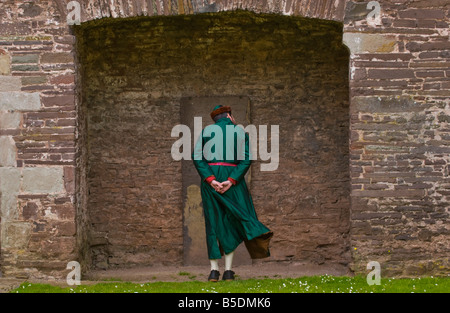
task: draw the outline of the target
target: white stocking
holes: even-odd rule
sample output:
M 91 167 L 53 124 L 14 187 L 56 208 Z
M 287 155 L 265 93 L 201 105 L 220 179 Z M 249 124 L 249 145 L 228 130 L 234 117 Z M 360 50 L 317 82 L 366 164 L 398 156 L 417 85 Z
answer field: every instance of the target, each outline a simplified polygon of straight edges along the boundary
M 234 255 L 234 251 L 230 253 L 225 255 L 225 270 L 231 270 L 232 266 L 233 257 Z
M 219 268 L 218 259 L 210 259 L 211 268 L 211 272 L 213 270 L 217 270 L 218 272 Z

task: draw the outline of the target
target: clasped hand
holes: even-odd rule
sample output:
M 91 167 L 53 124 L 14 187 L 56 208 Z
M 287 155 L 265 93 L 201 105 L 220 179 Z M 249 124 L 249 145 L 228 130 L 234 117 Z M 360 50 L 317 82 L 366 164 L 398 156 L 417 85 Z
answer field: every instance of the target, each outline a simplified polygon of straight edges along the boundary
M 232 183 L 228 180 L 227 180 L 223 182 L 218 182 L 217 180 L 213 180 L 210 185 L 219 193 L 222 194 L 226 192 L 232 185 Z

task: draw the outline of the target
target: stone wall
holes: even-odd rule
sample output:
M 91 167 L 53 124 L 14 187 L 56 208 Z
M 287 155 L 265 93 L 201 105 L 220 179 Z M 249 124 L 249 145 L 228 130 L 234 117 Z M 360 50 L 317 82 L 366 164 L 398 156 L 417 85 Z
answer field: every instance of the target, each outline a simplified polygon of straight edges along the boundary
M 352 182 L 352 222 L 351 233 L 354 268 L 364 268 L 368 259 L 379 260 L 386 275 L 418 275 L 426 273 L 448 273 L 449 197 L 450 180 L 448 174 L 450 161 L 449 154 L 449 79 L 450 58 L 449 25 L 449 4 L 441 1 L 379 1 L 382 9 L 381 25 L 375 28 L 368 26 L 364 14 L 365 4 L 354 4 L 346 16 L 344 39 L 352 51 L 350 68 L 351 74 L 351 129 L 350 166 Z M 357 17 L 362 10 L 362 17 Z
M 8 1 L 0 3 L 0 183 L 1 205 L 1 266 L 4 275 L 47 277 L 61 277 L 68 261 L 77 258 L 75 234 L 75 160 L 76 150 L 75 141 L 77 133 L 74 88 L 75 70 L 74 57 L 72 52 L 74 40 L 67 27 L 58 26 L 54 22 L 48 23 L 49 18 L 53 20 L 54 9 L 46 10 L 47 3 L 39 4 Z
M 348 246 L 351 250 L 351 269 L 364 273 L 367 261 L 380 261 L 384 275 L 448 274 L 449 133 L 449 4 L 442 0 L 408 0 L 380 1 L 380 18 L 375 25 L 367 25 L 367 18 L 375 9 L 367 7 L 368 1 L 291 1 L 201 0 L 163 1 L 146 0 L 108 1 L 84 0 L 80 2 L 82 22 L 108 17 L 116 18 L 138 16 L 193 14 L 244 9 L 259 13 L 313 17 L 343 22 L 344 42 L 350 49 L 349 80 L 350 93 L 349 150 L 351 190 Z M 91 259 L 91 248 L 96 242 L 90 242 L 88 204 L 88 160 L 89 156 L 87 126 L 88 110 L 79 104 L 77 99 L 82 99 L 82 75 L 77 67 L 73 29 L 66 24 L 66 15 L 72 11 L 63 0 L 32 1 L 26 2 L 9 0 L 0 2 L 0 123 L 1 267 L 3 274 L 13 276 L 66 276 L 66 263 L 77 258 L 87 269 Z M 327 121 L 322 119 L 320 124 L 314 125 L 315 120 L 306 121 L 311 127 L 298 130 L 297 142 L 313 137 L 309 132 Z M 284 216 L 266 212 L 262 218 L 280 225 Z M 253 100 L 261 110 L 271 115 L 270 107 L 265 108 L 262 100 Z M 274 89 L 258 90 L 259 95 L 282 92 L 273 85 Z M 285 242 L 275 242 L 281 248 L 279 256 L 287 256 Z M 260 123 L 262 117 L 252 116 L 252 123 Z M 317 251 L 326 251 L 327 244 L 323 244 Z M 288 109 L 286 115 L 296 112 L 293 107 Z M 321 182 L 316 173 L 307 173 Z M 168 101 L 174 110 L 178 103 Z M 304 249 L 295 243 L 291 249 Z M 284 67 L 277 72 L 284 76 Z M 304 177 L 292 177 L 298 182 Z M 345 241 L 335 238 L 339 245 Z M 263 181 L 253 187 L 264 186 Z M 314 203 L 312 197 L 305 202 Z

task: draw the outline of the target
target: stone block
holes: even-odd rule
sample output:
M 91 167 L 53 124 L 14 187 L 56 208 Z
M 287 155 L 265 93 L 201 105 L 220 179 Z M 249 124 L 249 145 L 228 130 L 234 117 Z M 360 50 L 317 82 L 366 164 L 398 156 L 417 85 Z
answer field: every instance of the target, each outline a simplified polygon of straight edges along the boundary
M 0 92 L 11 91 L 20 91 L 22 86 L 21 79 L 20 77 L 14 76 L 0 76 Z
M 21 169 L 12 167 L 0 167 L 0 189 L 1 201 L 0 205 L 1 211 L 1 216 L 3 221 L 14 219 L 16 216 L 18 211 L 17 208 L 17 195 L 19 191 L 20 187 L 21 173 Z
M 18 221 L 12 222 L 7 222 L 2 225 L 2 229 L 4 228 L 4 231 L 2 230 L 2 249 L 21 249 L 26 248 L 30 237 L 32 224 L 28 222 Z
M 349 1 L 347 2 L 346 2 L 344 19 L 344 23 L 347 24 L 351 22 L 353 22 L 361 20 L 366 19 L 371 10 L 367 8 L 367 2 L 359 3 L 353 1 Z
M 75 101 L 75 96 L 73 95 L 65 95 L 63 96 L 62 96 L 43 97 L 42 101 L 44 106 L 46 107 L 59 106 L 63 106 L 74 105 Z
M 74 58 L 72 54 L 70 53 L 44 53 L 41 57 L 41 63 L 72 63 L 74 62 Z
M 9 75 L 11 71 L 11 59 L 9 54 L 4 50 L 0 49 L 0 75 Z
M 16 148 L 15 143 L 11 136 L 0 136 L 0 166 L 8 167 L 12 167 L 16 166 Z
M 13 64 L 17 64 L 21 63 L 23 64 L 34 63 L 38 63 L 39 61 L 39 55 L 37 54 L 26 54 L 24 55 L 16 55 L 12 56 L 12 62 Z
M 415 102 L 411 97 L 407 96 L 400 97 L 353 97 L 352 100 L 351 113 L 362 112 L 374 113 L 378 112 L 415 112 L 424 110 L 424 107 L 418 103 Z
M 403 197 L 408 198 L 420 198 L 424 196 L 424 190 L 418 189 L 414 190 L 410 190 L 404 189 L 406 190 L 353 190 L 350 194 L 354 197 L 358 197 L 381 198 L 388 197 L 401 198 Z
M 34 85 L 43 84 L 47 83 L 47 77 L 45 76 L 26 76 L 21 78 L 22 80 L 22 84 L 25 86 L 30 85 Z
M 26 110 L 28 111 L 39 110 L 41 106 L 40 97 L 39 93 L 15 92 L 0 92 L 0 110 Z
M 429 42 L 408 42 L 405 46 L 405 48 L 411 52 L 434 51 L 437 50 L 446 50 L 450 49 L 450 42 L 446 41 L 431 41 Z
M 21 118 L 21 114 L 18 112 L 4 112 L 0 111 L 0 129 L 15 129 L 19 127 L 20 126 Z
M 445 17 L 445 11 L 442 9 L 432 9 L 412 8 L 414 9 L 410 9 L 399 11 L 398 14 L 400 18 L 413 19 L 444 19 Z
M 384 79 L 388 80 L 395 79 L 402 79 L 415 78 L 414 70 L 410 69 L 369 69 L 368 72 L 368 77 L 372 79 Z
M 24 168 L 23 173 L 22 192 L 27 193 L 38 194 L 43 193 L 47 194 L 56 193 L 60 193 L 64 191 L 63 167 L 36 167 L 34 168 Z
M 32 2 L 27 2 L 25 3 L 20 5 L 19 7 L 22 11 L 23 12 L 19 13 L 19 17 L 35 17 L 41 14 L 41 13 L 43 9 L 39 6 Z
M 75 82 L 75 75 L 71 74 L 64 74 L 66 75 L 61 75 L 53 77 L 50 78 L 50 83 L 53 84 L 57 85 L 62 84 L 71 84 Z
M 16 22 L 9 21 L 5 20 L 3 20 L 0 29 L 0 35 L 3 36 L 12 36 L 25 35 L 29 35 L 30 31 L 30 21 L 25 21 L 21 22 L 15 21 Z
M 19 65 L 13 65 L 12 67 L 12 71 L 39 71 L 40 69 L 41 68 L 37 65 L 25 64 L 21 64 Z
M 71 167 L 68 166 L 64 167 L 64 178 L 65 188 L 68 194 L 69 193 L 74 193 L 75 191 L 75 167 L 69 166 Z
M 392 52 L 395 48 L 396 40 L 395 36 L 391 35 L 379 34 L 357 33 L 344 33 L 343 37 L 343 41 L 345 45 L 349 48 L 352 54 L 367 53 Z
M 197 9 L 195 13 L 205 13 L 216 12 L 218 11 L 218 7 L 216 3 L 211 3 L 213 4 L 207 4 L 203 6 L 195 8 Z
M 22 216 L 24 220 L 35 220 L 37 217 L 39 208 L 37 204 L 33 202 L 28 202 L 22 209 Z

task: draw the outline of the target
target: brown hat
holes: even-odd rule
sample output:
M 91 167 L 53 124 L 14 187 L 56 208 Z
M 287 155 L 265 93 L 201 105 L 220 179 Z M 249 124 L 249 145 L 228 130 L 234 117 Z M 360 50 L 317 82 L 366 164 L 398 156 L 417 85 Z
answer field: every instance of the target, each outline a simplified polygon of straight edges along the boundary
M 210 114 L 211 118 L 214 119 L 214 117 L 220 114 L 225 113 L 230 113 L 231 115 L 231 107 L 227 106 L 217 105 Z

